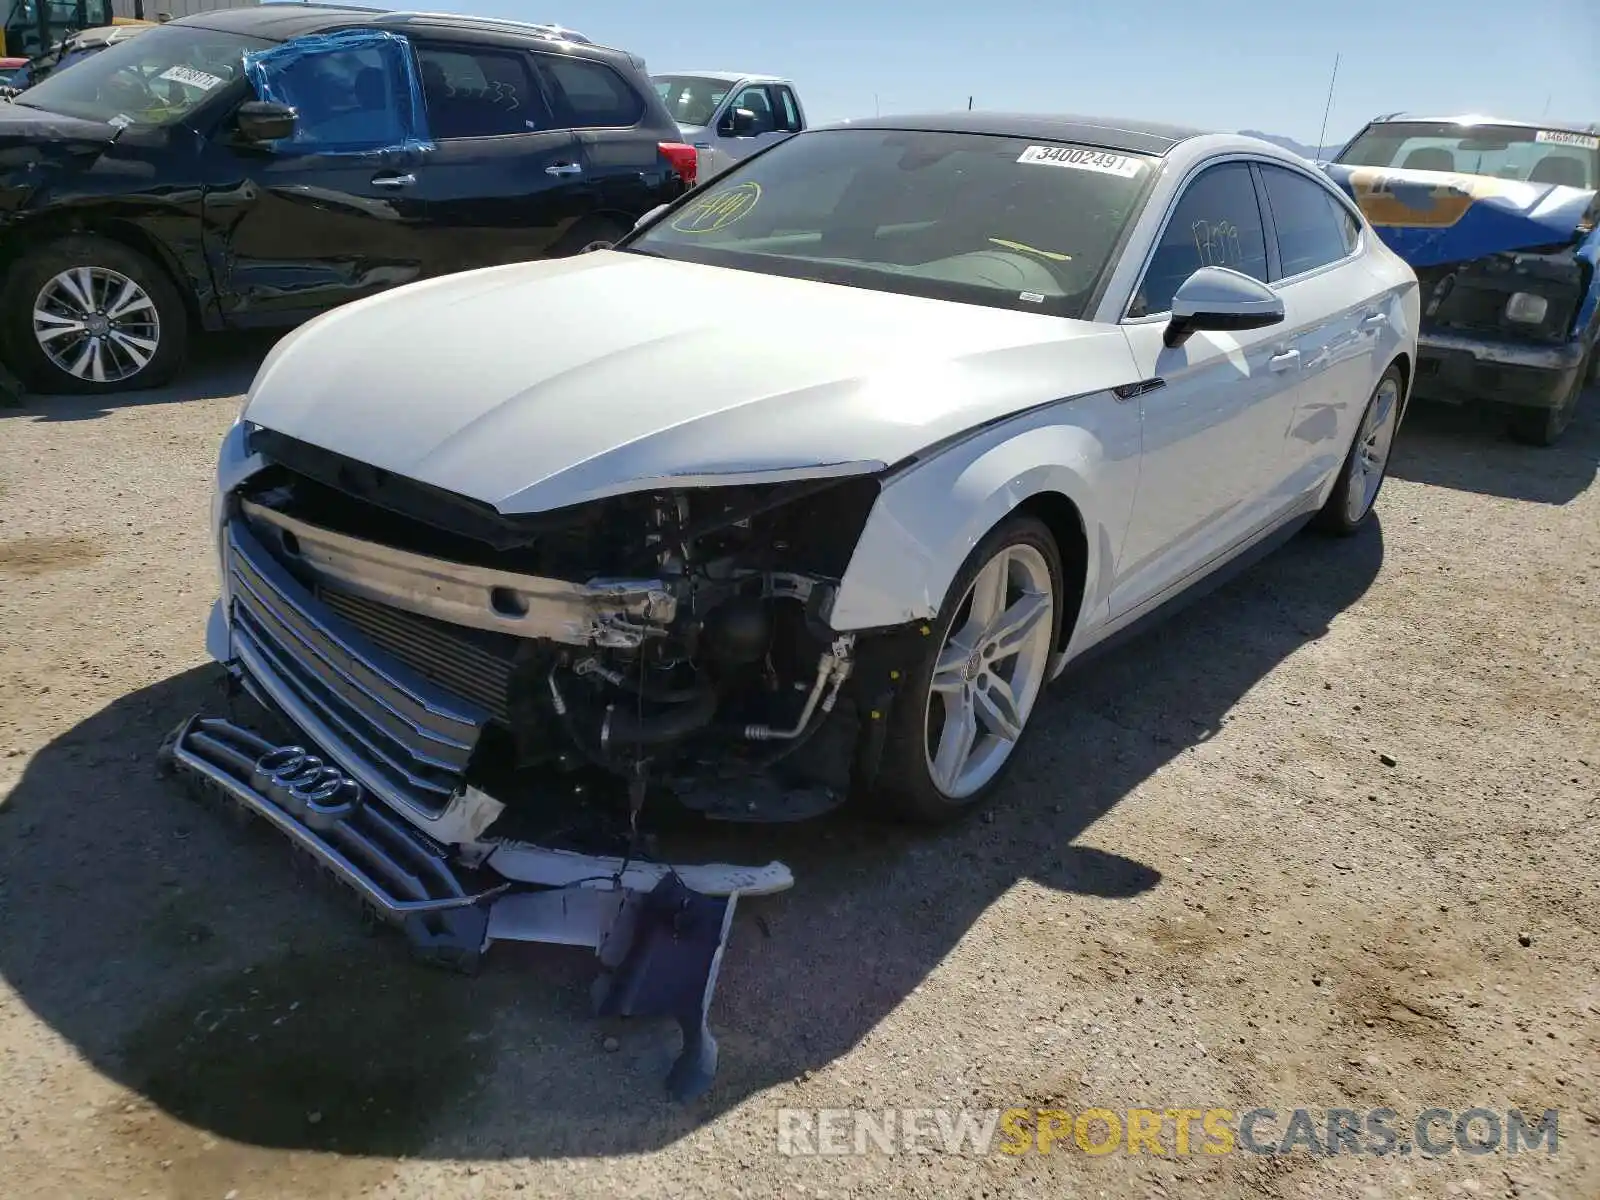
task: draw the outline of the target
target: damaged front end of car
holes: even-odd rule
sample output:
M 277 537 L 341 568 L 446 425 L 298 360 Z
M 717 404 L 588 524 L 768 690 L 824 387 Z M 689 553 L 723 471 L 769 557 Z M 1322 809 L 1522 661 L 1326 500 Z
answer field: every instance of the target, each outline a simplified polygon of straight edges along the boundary
M 1415 386 L 1416 394 L 1455 404 L 1487 400 L 1516 409 L 1555 410 L 1571 404 L 1586 380 L 1600 316 L 1600 195 L 1590 189 L 1445 172 L 1331 164 L 1323 168 L 1354 198 L 1385 243 L 1411 265 L 1419 280 L 1422 315 Z
M 659 840 L 716 821 L 789 822 L 829 812 L 874 771 L 882 719 L 917 629 L 838 634 L 828 624 L 830 604 L 880 489 L 874 472 L 716 486 L 657 488 L 517 517 L 244 422 L 228 435 L 250 466 L 222 482 L 215 514 L 223 592 L 207 640 L 231 681 L 230 713 L 187 719 L 161 749 L 165 765 L 266 821 L 350 889 L 429 961 L 470 971 L 493 941 L 519 939 L 589 947 L 601 958 L 598 1014 L 672 1016 L 682 1024 L 685 1045 L 668 1083 L 684 1099 L 709 1086 L 717 1055 L 706 1017 L 737 898 L 786 890 L 793 882 L 786 865 L 687 864 L 657 854 Z

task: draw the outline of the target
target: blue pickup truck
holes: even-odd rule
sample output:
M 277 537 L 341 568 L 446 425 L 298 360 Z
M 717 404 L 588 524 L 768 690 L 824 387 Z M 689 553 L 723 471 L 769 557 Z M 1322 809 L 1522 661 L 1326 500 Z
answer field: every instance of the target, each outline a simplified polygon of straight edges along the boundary
M 1411 264 L 1420 280 L 1423 309 L 1415 393 L 1451 402 L 1493 403 L 1505 407 L 1513 437 L 1538 445 L 1553 445 L 1567 428 L 1587 384 L 1600 381 L 1600 199 L 1600 124 L 1530 123 L 1471 116 L 1435 118 L 1393 114 L 1370 121 L 1324 168 L 1356 201 L 1384 241 Z

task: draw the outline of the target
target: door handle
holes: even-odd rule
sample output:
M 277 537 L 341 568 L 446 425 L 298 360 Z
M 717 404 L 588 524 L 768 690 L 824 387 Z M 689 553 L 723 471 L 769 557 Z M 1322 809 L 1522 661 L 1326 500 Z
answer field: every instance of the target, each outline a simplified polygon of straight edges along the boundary
M 375 176 L 371 181 L 374 186 L 389 188 L 399 188 L 411 186 L 416 183 L 415 174 L 409 174 Z
M 557 163 L 546 167 L 544 172 L 553 176 L 574 176 L 582 173 L 582 166 L 577 163 Z
M 1298 349 L 1291 349 L 1274 355 L 1269 358 L 1268 365 L 1274 372 L 1281 372 L 1297 367 L 1300 362 L 1300 353 Z
M 1362 324 L 1363 328 L 1378 328 L 1388 324 L 1388 317 L 1386 313 L 1379 311 L 1377 312 L 1370 312 L 1363 317 Z

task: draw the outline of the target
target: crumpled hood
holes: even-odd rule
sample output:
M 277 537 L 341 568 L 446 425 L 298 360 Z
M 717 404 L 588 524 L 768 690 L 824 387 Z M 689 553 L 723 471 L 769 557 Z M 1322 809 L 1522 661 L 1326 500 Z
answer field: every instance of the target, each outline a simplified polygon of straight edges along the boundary
M 510 512 L 539 511 L 649 487 L 864 472 L 891 464 L 963 429 L 1035 404 L 1130 383 L 1136 370 L 1125 337 L 1116 327 L 798 280 L 609 250 L 579 256 L 461 273 L 414 284 L 333 310 L 282 339 L 259 370 L 243 417 L 256 424 Z
M 1467 261 L 1504 251 L 1559 245 L 1574 240 L 1579 224 L 1596 199 L 1595 190 L 1458 173 L 1326 163 L 1322 168 L 1353 197 L 1386 244 L 1415 268 Z

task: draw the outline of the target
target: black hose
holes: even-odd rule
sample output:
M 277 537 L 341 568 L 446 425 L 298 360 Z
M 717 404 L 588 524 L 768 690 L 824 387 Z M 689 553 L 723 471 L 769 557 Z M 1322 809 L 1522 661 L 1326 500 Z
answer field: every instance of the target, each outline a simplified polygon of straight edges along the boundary
M 692 697 L 661 714 L 642 715 L 612 706 L 607 710 L 602 741 L 608 747 L 614 745 L 636 747 L 660 745 L 677 740 L 706 727 L 713 719 L 718 703 L 717 692 L 708 685 L 693 690 Z

